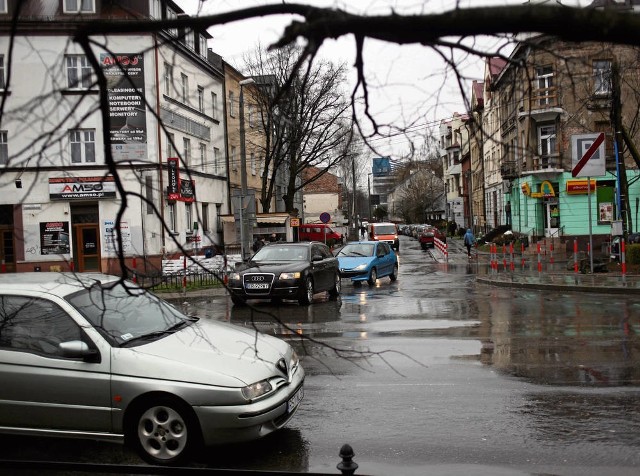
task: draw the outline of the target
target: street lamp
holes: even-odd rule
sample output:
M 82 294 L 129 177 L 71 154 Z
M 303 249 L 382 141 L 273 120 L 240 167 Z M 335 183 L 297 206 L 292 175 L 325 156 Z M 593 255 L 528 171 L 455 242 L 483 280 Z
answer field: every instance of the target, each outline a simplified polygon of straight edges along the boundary
M 240 157 L 241 161 L 240 165 L 241 183 L 240 212 L 240 217 L 241 253 L 243 262 L 247 257 L 250 248 L 248 224 L 247 216 L 244 212 L 247 207 L 244 202 L 248 194 L 246 158 L 245 130 L 244 113 L 244 101 L 243 86 L 256 83 L 253 78 L 248 78 L 243 80 L 239 81 L 240 90 L 239 99 L 239 122 L 240 144 Z

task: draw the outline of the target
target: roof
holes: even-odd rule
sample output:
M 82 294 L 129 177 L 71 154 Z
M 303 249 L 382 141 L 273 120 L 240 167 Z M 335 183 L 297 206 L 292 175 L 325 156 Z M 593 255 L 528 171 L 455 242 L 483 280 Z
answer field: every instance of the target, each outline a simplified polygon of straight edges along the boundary
M 26 272 L 22 273 L 14 273 L 0 274 L 0 286 L 4 292 L 32 292 L 36 291 L 45 292 L 50 292 L 56 295 L 64 296 L 89 287 L 98 282 L 114 282 L 120 279 L 118 276 L 108 275 L 100 273 L 73 273 L 67 272 L 63 273 L 55 272 Z
M 287 220 L 291 216 L 287 213 L 272 213 L 268 214 L 256 214 L 256 222 L 262 224 L 285 224 Z M 220 220 L 224 223 L 234 223 L 235 219 L 234 215 L 223 215 Z

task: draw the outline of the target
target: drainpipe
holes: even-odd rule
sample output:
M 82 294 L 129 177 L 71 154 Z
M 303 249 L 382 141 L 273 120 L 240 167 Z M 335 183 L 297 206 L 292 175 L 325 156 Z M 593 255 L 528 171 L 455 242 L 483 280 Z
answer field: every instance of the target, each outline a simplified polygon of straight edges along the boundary
M 158 160 L 159 160 L 158 177 L 160 193 L 160 206 L 159 208 L 161 221 L 163 225 L 163 229 L 161 235 L 162 251 L 164 256 L 166 249 L 164 225 L 165 221 L 164 209 L 165 209 L 164 185 L 163 176 L 162 143 L 161 128 L 160 91 L 159 68 L 159 47 L 157 39 L 157 35 L 154 34 L 155 66 L 156 92 L 156 120 L 158 121 L 157 128 Z

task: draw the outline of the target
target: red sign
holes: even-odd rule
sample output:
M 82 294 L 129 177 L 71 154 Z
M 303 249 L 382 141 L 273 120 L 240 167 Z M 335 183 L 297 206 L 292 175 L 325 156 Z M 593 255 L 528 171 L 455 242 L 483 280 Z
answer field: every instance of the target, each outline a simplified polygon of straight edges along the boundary
M 180 190 L 179 167 L 179 158 L 167 158 L 168 174 L 168 183 L 167 190 L 168 200 L 178 200 L 180 197 Z
M 587 180 L 574 180 L 572 181 L 566 181 L 566 190 L 567 194 L 588 194 L 589 187 L 592 194 L 596 189 L 596 180 L 591 180 L 590 186 Z

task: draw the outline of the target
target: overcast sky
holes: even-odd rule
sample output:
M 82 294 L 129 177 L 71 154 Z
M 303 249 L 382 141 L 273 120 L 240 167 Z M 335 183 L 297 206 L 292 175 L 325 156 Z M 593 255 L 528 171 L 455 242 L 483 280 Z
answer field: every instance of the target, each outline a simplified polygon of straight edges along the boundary
M 365 66 L 367 78 L 371 88 L 371 106 L 375 117 L 384 123 L 392 123 L 400 127 L 409 125 L 413 135 L 423 134 L 428 129 L 437 129 L 440 120 L 449 117 L 455 112 L 464 113 L 465 108 L 458 84 L 452 72 L 445 67 L 442 60 L 423 46 L 415 45 L 400 46 L 377 41 L 367 41 L 365 45 Z M 208 46 L 222 56 L 224 60 L 241 71 L 243 70 L 243 55 L 255 49 L 258 44 L 269 45 L 279 38 L 285 26 L 291 22 L 292 17 L 274 16 L 213 27 L 208 31 L 213 37 Z M 298 0 L 287 3 L 310 4 L 314 6 L 339 8 L 358 14 L 377 15 L 390 13 L 392 9 L 398 13 L 430 13 L 446 11 L 457 7 L 515 5 L 528 3 L 521 0 Z M 281 3 L 276 0 L 206 0 L 202 3 L 196 0 L 175 0 L 188 13 L 195 16 L 200 5 L 203 14 L 212 14 L 259 5 Z M 337 62 L 343 62 L 350 66 L 354 63 L 355 49 L 353 39 L 349 36 L 326 42 L 320 50 L 320 54 Z M 482 60 L 460 57 L 457 64 L 464 76 L 465 88 L 469 94 L 472 80 L 482 80 L 484 66 Z M 404 154 L 408 147 L 406 138 L 397 136 L 389 140 L 381 139 L 374 142 L 381 152 L 396 156 Z M 564 0 L 562 4 L 572 6 L 587 6 L 593 0 Z M 497 39 L 479 38 L 483 45 L 495 49 L 498 44 Z M 350 81 L 355 77 L 352 71 Z

